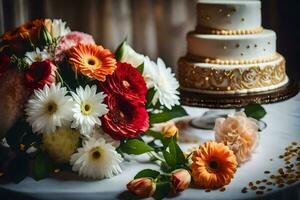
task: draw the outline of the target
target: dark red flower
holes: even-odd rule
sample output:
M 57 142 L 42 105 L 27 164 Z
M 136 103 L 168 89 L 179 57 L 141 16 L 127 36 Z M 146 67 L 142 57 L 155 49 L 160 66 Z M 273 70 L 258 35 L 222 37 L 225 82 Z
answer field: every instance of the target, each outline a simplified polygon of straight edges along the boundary
M 4 74 L 8 68 L 12 65 L 10 62 L 10 58 L 7 54 L 3 53 L 1 53 L 0 56 L 0 76 Z
M 105 98 L 105 102 L 108 106 L 109 112 L 101 118 L 102 125 L 105 132 L 109 134 L 113 139 L 118 140 L 125 138 L 135 138 L 139 136 L 145 132 L 149 127 L 149 119 L 147 111 L 143 103 L 134 103 L 120 95 L 109 95 Z
M 126 97 L 127 99 L 132 100 L 135 102 L 140 102 L 145 103 L 146 101 L 147 87 L 144 79 L 137 69 L 136 69 L 131 65 L 127 63 L 123 63 L 119 62 L 117 64 L 117 68 L 114 73 L 110 76 L 108 76 L 106 81 L 105 82 L 101 82 L 100 81 L 99 86 L 105 93 L 109 94 L 113 93 Z
M 55 81 L 55 75 L 56 67 L 51 61 L 47 60 L 46 61 L 38 62 L 34 62 L 30 67 L 25 73 L 25 80 L 26 86 L 32 89 L 41 89 L 47 84 L 49 85 Z

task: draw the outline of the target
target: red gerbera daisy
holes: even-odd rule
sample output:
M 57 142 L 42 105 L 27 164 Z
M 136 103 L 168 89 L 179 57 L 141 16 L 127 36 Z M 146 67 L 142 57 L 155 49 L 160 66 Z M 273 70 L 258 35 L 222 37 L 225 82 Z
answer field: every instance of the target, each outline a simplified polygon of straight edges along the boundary
M 144 133 L 149 127 L 149 119 L 147 111 L 143 103 L 133 103 L 129 100 L 120 95 L 108 95 L 105 100 L 105 102 L 108 106 L 109 112 L 101 118 L 102 125 L 105 132 L 109 134 L 113 139 L 118 140 L 125 138 L 135 138 Z
M 101 82 L 99 83 L 99 87 L 108 94 L 115 93 L 123 96 L 130 100 L 132 100 L 135 102 L 140 102 L 145 103 L 146 101 L 147 87 L 144 79 L 137 69 L 134 68 L 131 64 L 118 62 L 117 64 L 117 68 L 114 73 L 110 76 L 108 76 L 106 81 L 105 82 Z

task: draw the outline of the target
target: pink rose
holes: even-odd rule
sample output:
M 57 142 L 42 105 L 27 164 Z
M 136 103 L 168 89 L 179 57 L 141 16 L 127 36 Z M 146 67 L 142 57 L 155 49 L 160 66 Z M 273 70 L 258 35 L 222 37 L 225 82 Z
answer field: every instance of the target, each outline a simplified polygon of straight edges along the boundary
M 184 190 L 188 188 L 191 182 L 191 176 L 189 172 L 185 169 L 176 169 L 178 170 L 174 170 L 171 174 L 171 176 L 172 188 L 174 193 L 183 191 Z
M 257 123 L 255 119 L 249 118 L 243 112 L 239 112 L 234 115 L 227 118 L 220 118 L 216 119 L 214 130 L 215 130 L 215 139 L 217 142 L 221 142 L 228 146 L 235 153 L 237 160 L 239 164 L 243 163 L 251 159 L 252 154 L 256 148 L 258 144 L 259 137 L 258 132 L 258 128 Z
M 92 36 L 88 34 L 81 32 L 74 31 L 69 33 L 68 34 L 60 39 L 56 48 L 55 53 L 55 60 L 58 61 L 62 61 L 65 56 L 65 51 L 66 51 L 72 47 L 75 46 L 80 43 L 81 44 L 95 44 L 95 42 Z

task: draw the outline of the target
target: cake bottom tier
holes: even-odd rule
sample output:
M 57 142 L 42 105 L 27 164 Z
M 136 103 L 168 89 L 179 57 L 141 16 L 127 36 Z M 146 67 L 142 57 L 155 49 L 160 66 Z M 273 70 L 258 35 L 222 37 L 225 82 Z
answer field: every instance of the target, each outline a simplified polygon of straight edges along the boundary
M 278 53 L 273 61 L 251 64 L 245 64 L 227 65 L 204 63 L 198 62 L 185 57 L 179 59 L 178 64 L 177 74 L 180 84 L 181 89 L 188 91 L 211 94 L 231 94 L 238 93 L 236 94 L 267 91 L 278 88 L 286 84 L 288 80 L 285 69 L 285 58 Z

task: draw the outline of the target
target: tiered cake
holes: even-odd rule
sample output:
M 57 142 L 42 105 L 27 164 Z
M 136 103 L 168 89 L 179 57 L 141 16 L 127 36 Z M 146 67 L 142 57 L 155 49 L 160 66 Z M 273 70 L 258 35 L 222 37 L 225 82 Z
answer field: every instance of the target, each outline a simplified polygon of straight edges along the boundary
M 281 55 L 276 52 L 276 33 L 271 30 L 266 30 L 261 27 L 261 2 L 256 0 L 199 0 L 197 7 L 197 23 L 196 30 L 187 34 L 187 46 L 188 52 L 186 56 L 179 59 L 178 66 L 178 76 L 182 90 L 207 94 L 237 94 L 255 92 L 266 91 L 278 88 L 284 85 L 289 81 L 285 71 L 285 60 Z

